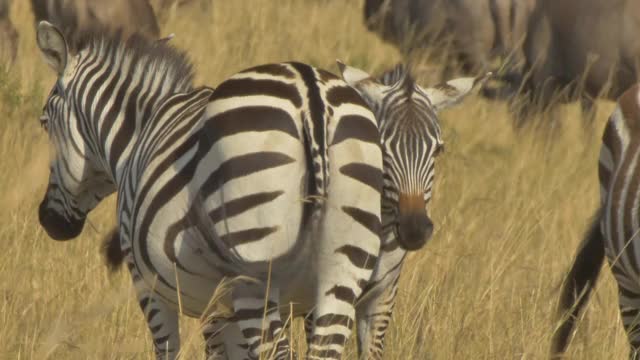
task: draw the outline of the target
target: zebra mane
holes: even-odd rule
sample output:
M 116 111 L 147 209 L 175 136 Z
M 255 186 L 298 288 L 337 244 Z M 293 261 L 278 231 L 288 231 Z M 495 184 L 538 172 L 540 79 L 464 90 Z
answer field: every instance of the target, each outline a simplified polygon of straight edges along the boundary
M 123 59 L 127 58 L 129 65 L 130 71 L 153 72 L 163 76 L 163 83 L 178 91 L 187 91 L 192 89 L 193 76 L 193 67 L 186 54 L 163 41 L 154 40 L 136 33 L 125 39 L 121 30 L 115 31 L 106 31 L 102 28 L 96 28 L 83 34 L 69 44 L 71 52 L 76 53 L 85 52 L 94 53 L 98 52 L 103 58 L 115 60 L 119 62 Z
M 409 67 L 399 62 L 394 68 L 383 73 L 377 80 L 382 84 L 388 86 L 393 86 L 399 83 L 401 83 L 405 91 L 407 96 L 411 96 L 414 90 L 415 80 L 410 72 Z

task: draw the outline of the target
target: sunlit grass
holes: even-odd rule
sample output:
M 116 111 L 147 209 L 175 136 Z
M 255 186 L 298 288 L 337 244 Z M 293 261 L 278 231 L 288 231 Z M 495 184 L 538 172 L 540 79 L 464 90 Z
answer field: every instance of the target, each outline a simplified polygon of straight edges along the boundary
M 546 359 L 560 283 L 599 199 L 596 169 L 600 133 L 612 104 L 602 102 L 593 134 L 584 132 L 576 105 L 559 110 L 560 133 L 548 139 L 548 134 L 514 133 L 506 105 L 473 98 L 441 116 L 446 151 L 437 164 L 436 186 L 431 211 L 437 230 L 427 248 L 410 256 L 404 268 L 401 290 L 387 344 L 387 359 Z M 152 359 L 151 342 L 125 271 L 110 276 L 100 254 L 100 243 L 115 221 L 113 197 L 93 212 L 84 233 L 74 241 L 59 243 L 49 239 L 38 224 L 36 211 L 48 178 L 48 142 L 36 119 L 54 77 L 36 51 L 32 18 L 26 1 L 14 1 L 12 17 L 20 32 L 19 60 L 12 68 L 0 70 L 0 310 L 0 359 Z M 366 31 L 362 23 L 360 2 L 335 0 L 302 1 L 236 0 L 215 2 L 212 14 L 175 14 L 163 28 L 163 34 L 176 33 L 173 45 L 187 50 L 196 67 L 198 84 L 213 85 L 240 69 L 265 62 L 299 60 L 336 72 L 335 58 L 376 73 L 401 59 L 394 49 Z M 626 357 L 627 347 L 618 316 L 615 286 L 606 269 L 568 354 L 570 359 L 617 359 Z M 204 349 L 197 320 L 183 320 L 184 359 L 202 358 Z M 296 322 L 294 348 L 302 349 L 300 324 Z

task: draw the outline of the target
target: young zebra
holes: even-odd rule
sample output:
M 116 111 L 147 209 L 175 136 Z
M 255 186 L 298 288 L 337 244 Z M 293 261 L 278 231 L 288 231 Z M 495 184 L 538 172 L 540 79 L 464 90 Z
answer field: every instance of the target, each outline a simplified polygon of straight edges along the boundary
M 416 84 L 408 70 L 401 65 L 386 73 L 377 81 L 361 70 L 339 63 L 340 70 L 345 81 L 359 92 L 376 115 L 380 132 L 384 163 L 384 177 L 383 196 L 381 205 L 383 237 L 379 256 L 373 267 L 374 272 L 356 306 L 356 319 L 358 326 L 358 348 L 360 359 L 382 359 L 385 332 L 389 325 L 397 291 L 400 272 L 407 251 L 420 249 L 426 243 L 433 231 L 433 225 L 426 212 L 434 177 L 434 162 L 443 145 L 438 121 L 437 112 L 460 102 L 471 90 L 480 86 L 490 74 L 477 78 L 461 78 L 430 88 L 425 89 Z M 215 325 L 218 329 L 210 329 L 215 334 L 222 334 L 215 348 L 221 348 L 225 340 L 233 339 L 232 333 L 238 331 L 233 325 L 222 322 Z M 308 342 L 313 343 L 313 314 L 309 314 L 304 318 Z M 239 354 L 227 356 L 231 359 L 241 358 L 247 355 Z
M 68 240 L 81 233 L 86 216 L 104 197 L 117 190 L 120 249 L 124 254 L 159 359 L 175 359 L 179 351 L 178 314 L 201 316 L 221 279 L 244 276 L 232 284 L 231 293 L 221 301 L 233 309 L 233 320 L 244 338 L 227 352 L 249 351 L 250 357 L 289 358 L 288 340 L 283 336 L 280 312 L 288 313 L 292 303 L 295 313 L 313 313 L 313 337 L 307 357 L 311 359 L 339 359 L 355 318 L 354 303 L 371 277 L 380 246 L 380 208 L 382 180 L 382 161 L 377 124 L 372 113 L 355 91 L 338 78 L 326 72 L 298 63 L 264 65 L 237 74 L 214 89 L 191 89 L 191 67 L 184 57 L 164 44 L 134 36 L 125 42 L 101 36 L 88 39 L 77 49 L 69 49 L 62 33 L 48 22 L 39 23 L 36 40 L 44 57 L 59 76 L 48 98 L 41 121 L 56 152 L 50 167 L 49 185 L 39 209 L 40 224 L 53 239 Z M 207 347 L 211 358 L 217 350 L 211 338 Z
M 603 135 L 598 170 L 601 193 L 601 208 L 596 215 L 591 228 L 581 245 L 563 287 L 558 308 L 558 315 L 563 317 L 559 327 L 555 332 L 551 350 L 552 357 L 561 357 L 567 347 L 576 320 L 585 305 L 598 277 L 603 261 L 606 256 L 618 285 L 619 293 L 619 305 L 623 324 L 625 328 L 631 348 L 630 359 L 640 359 L 640 257 L 637 252 L 640 247 L 640 219 L 638 215 L 640 200 L 640 85 L 636 85 L 625 92 L 619 99 L 615 110 L 609 119 Z
M 490 77 L 491 73 L 475 78 L 459 78 L 426 89 L 417 84 L 406 67 L 399 65 L 384 74 L 377 80 L 363 71 L 338 63 L 343 79 L 360 93 L 375 114 L 380 130 L 383 153 L 383 166 L 384 178 L 382 202 L 382 243 L 378 260 L 375 267 L 373 276 L 357 306 L 358 339 L 360 356 L 367 359 L 382 359 L 384 337 L 392 315 L 402 265 L 407 252 L 422 248 L 433 233 L 433 224 L 427 213 L 427 208 L 432 195 L 432 187 L 435 176 L 435 158 L 444 149 L 438 117 L 440 111 L 459 103 L 473 90 L 479 88 Z

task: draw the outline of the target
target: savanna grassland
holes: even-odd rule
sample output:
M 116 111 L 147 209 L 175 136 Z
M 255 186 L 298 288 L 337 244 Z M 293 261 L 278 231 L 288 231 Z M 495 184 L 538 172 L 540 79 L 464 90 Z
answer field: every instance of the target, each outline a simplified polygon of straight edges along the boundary
M 576 105 L 564 107 L 558 112 L 558 135 L 530 131 L 514 132 L 506 105 L 472 97 L 462 105 L 440 115 L 446 150 L 437 163 L 436 187 L 430 209 L 437 231 L 425 249 L 411 255 L 405 266 L 399 300 L 387 340 L 386 359 L 547 359 L 559 286 L 598 202 L 597 163 L 599 136 L 613 104 L 601 102 L 593 131 L 584 131 Z M 21 34 L 17 64 L 0 69 L 0 359 L 152 359 L 151 342 L 125 271 L 110 275 L 101 256 L 101 243 L 115 222 L 115 202 L 113 197 L 93 211 L 81 237 L 63 244 L 49 239 L 37 222 L 37 206 L 47 186 L 49 153 L 45 134 L 38 124 L 40 110 L 54 78 L 37 51 L 32 18 L 27 1 L 14 1 L 11 17 Z M 175 32 L 174 46 L 187 50 L 196 68 L 198 84 L 214 85 L 229 75 L 248 66 L 272 61 L 301 60 L 336 72 L 335 58 L 376 73 L 397 62 L 400 54 L 364 29 L 360 1 L 328 0 L 217 0 L 211 13 L 192 11 L 174 14 L 163 27 L 163 33 Z M 627 355 L 627 343 L 619 321 L 615 285 L 606 268 L 569 351 L 569 359 L 621 359 Z M 182 321 L 183 359 L 203 359 L 203 347 L 197 319 Z M 300 325 L 297 321 L 293 329 L 295 348 L 303 349 Z M 418 77 L 429 79 L 431 66 L 419 66 Z M 351 343 L 346 359 L 355 357 L 355 346 Z

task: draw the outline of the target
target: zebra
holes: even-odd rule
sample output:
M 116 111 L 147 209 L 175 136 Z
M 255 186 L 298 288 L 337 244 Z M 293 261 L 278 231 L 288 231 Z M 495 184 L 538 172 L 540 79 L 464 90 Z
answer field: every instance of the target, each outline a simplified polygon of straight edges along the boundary
M 603 134 L 598 169 L 600 187 L 601 205 L 595 216 L 590 228 L 582 242 L 563 286 L 558 307 L 558 315 L 562 318 L 554 333 L 551 349 L 552 357 L 560 358 L 566 350 L 577 318 L 587 303 L 590 294 L 594 287 L 606 256 L 618 286 L 619 306 L 623 325 L 626 331 L 631 349 L 630 359 L 640 359 L 640 258 L 637 251 L 639 238 L 640 220 L 637 214 L 640 202 L 640 170 L 638 161 L 640 154 L 640 83 L 623 92 L 618 100 L 616 108 L 608 120 Z
M 477 77 L 466 77 L 450 80 L 432 87 L 424 88 L 417 84 L 408 67 L 400 64 L 376 79 L 362 70 L 348 66 L 339 61 L 338 65 L 344 80 L 359 92 L 374 113 L 379 125 L 383 155 L 383 165 L 384 181 L 381 207 L 382 217 L 382 240 L 379 257 L 370 283 L 357 306 L 358 344 L 360 357 L 367 359 L 382 359 L 385 333 L 390 323 L 397 293 L 400 274 L 407 252 L 421 249 L 431 237 L 434 227 L 427 210 L 432 194 L 432 188 L 435 177 L 435 159 L 445 149 L 438 117 L 439 112 L 460 103 L 465 97 L 482 86 L 493 74 L 487 73 Z
M 233 310 L 232 320 L 244 342 L 225 349 L 229 355 L 242 351 L 253 359 L 263 356 L 285 359 L 290 352 L 280 312 L 306 313 L 313 313 L 313 334 L 307 355 L 309 359 L 339 359 L 355 318 L 354 304 L 371 277 L 380 246 L 380 206 L 382 186 L 382 160 L 377 123 L 369 107 L 352 88 L 337 76 L 301 63 L 266 64 L 236 74 L 214 88 L 192 88 L 192 68 L 185 56 L 164 43 L 134 35 L 123 42 L 114 34 L 93 35 L 71 52 L 62 32 L 46 21 L 38 24 L 36 39 L 41 53 L 58 76 L 40 118 L 55 151 L 50 166 L 49 184 L 38 211 L 40 224 L 52 239 L 69 240 L 81 234 L 87 214 L 105 197 L 117 191 L 118 235 L 120 246 L 159 359 L 176 359 L 180 347 L 178 315 L 205 316 L 210 298 L 223 279 L 237 279 L 220 302 Z M 213 321 L 204 330 L 208 358 L 217 356 Z
M 398 283 L 403 261 L 408 251 L 417 250 L 424 246 L 432 234 L 434 226 L 426 211 L 431 195 L 434 173 L 435 157 L 444 149 L 437 113 L 458 103 L 474 89 L 479 88 L 493 74 L 489 73 L 475 78 L 455 79 L 425 90 L 417 84 L 407 67 L 401 64 L 386 72 L 377 80 L 364 71 L 338 62 L 343 79 L 356 90 L 374 112 L 380 129 L 380 142 L 383 152 L 383 164 L 384 180 L 381 206 L 383 235 L 378 258 L 374 265 L 374 272 L 361 297 L 356 302 L 356 314 L 358 349 L 359 357 L 365 359 L 382 359 L 385 334 L 390 321 L 398 289 Z M 209 331 L 219 336 L 216 348 L 233 346 L 224 343 L 234 338 L 233 332 L 238 333 L 237 326 L 222 321 Z M 312 343 L 313 314 L 305 314 L 305 325 L 307 342 Z M 244 354 L 240 353 L 235 355 L 225 355 L 229 359 L 243 358 Z

